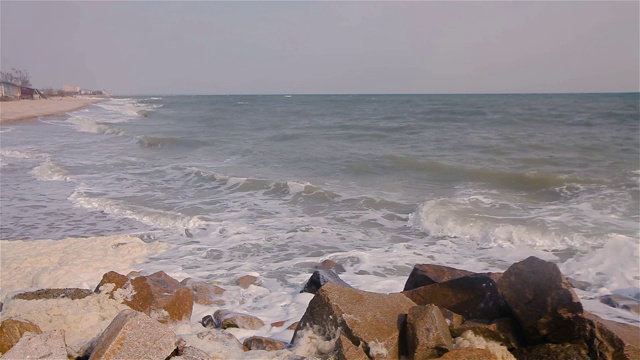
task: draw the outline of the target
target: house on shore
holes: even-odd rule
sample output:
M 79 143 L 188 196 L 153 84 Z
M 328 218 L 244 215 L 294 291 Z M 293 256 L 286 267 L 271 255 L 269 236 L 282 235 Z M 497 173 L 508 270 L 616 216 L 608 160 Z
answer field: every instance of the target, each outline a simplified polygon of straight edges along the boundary
M 21 98 L 21 87 L 15 84 L 8 82 L 2 81 L 0 84 L 0 98 L 2 101 L 13 100 L 17 100 Z
M 43 94 L 38 90 L 33 88 L 27 87 L 20 87 L 20 99 L 30 99 L 32 100 L 41 98 Z

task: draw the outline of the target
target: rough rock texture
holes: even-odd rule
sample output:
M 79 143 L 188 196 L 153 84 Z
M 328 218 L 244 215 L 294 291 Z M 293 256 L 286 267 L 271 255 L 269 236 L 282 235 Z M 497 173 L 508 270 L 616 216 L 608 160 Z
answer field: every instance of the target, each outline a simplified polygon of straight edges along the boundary
M 102 292 L 101 287 L 106 284 L 115 284 L 114 288 L 109 292 L 111 298 L 113 298 L 113 291 L 123 288 L 128 281 L 129 280 L 127 276 L 118 273 L 114 271 L 109 271 L 103 275 L 103 277 L 98 285 L 94 291 L 98 293 Z
M 337 360 L 369 360 L 369 358 L 362 348 L 354 345 L 348 338 L 341 334 L 336 340 L 333 357 Z
M 13 295 L 13 299 L 26 300 L 36 300 L 51 299 L 66 298 L 74 300 L 79 299 L 85 298 L 93 293 L 92 291 L 87 289 L 69 288 L 65 288 L 63 289 L 43 289 L 30 292 L 21 293 L 14 296 Z
M 235 348 L 242 351 L 248 351 L 248 349 L 232 334 L 218 330 L 210 330 L 212 331 L 201 332 L 196 335 L 198 339 L 205 340 L 209 342 L 215 342 L 213 343 L 223 344 L 225 348 Z
M 447 321 L 449 325 L 450 328 L 453 327 L 460 325 L 464 322 L 464 317 L 445 308 L 440 308 L 440 310 L 443 315 Z
M 216 285 L 202 282 L 189 282 L 185 285 L 192 289 L 194 293 L 194 302 L 201 305 L 224 305 L 224 301 L 220 299 L 215 299 L 224 293 L 225 289 Z
M 316 294 L 321 287 L 328 283 L 332 283 L 346 287 L 352 287 L 345 282 L 332 270 L 326 269 L 328 270 L 318 270 L 313 273 L 301 292 L 306 292 Z
M 590 354 L 592 358 L 605 359 L 632 359 L 636 360 L 640 359 L 640 328 L 632 325 L 620 323 L 603 319 L 594 314 L 585 311 L 584 315 L 593 331 L 592 337 L 589 339 Z
M 23 336 L 18 343 L 13 346 L 9 351 L 2 356 L 2 359 L 10 360 L 39 359 L 63 360 L 68 358 L 64 336 L 64 330 L 59 329 L 50 331 L 45 333 L 37 334 L 30 333 Z
M 253 336 L 244 340 L 243 345 L 250 350 L 261 350 L 272 351 L 284 349 L 288 343 L 285 342 L 269 338 L 258 336 Z
M 340 264 L 332 260 L 328 259 L 327 259 L 318 264 L 315 268 L 319 270 L 332 270 L 338 274 L 342 273 L 346 271 L 344 267 Z
M 400 294 L 385 294 L 371 293 L 342 286 L 332 283 L 327 283 L 322 287 L 311 301 L 297 328 L 292 341 L 294 343 L 303 329 L 310 328 L 316 333 L 328 339 L 343 335 L 356 347 L 360 347 L 372 358 L 381 358 L 398 359 L 400 355 L 400 321 L 412 306 L 416 306 L 410 299 Z
M 36 334 L 41 334 L 42 332 L 38 325 L 31 322 L 17 319 L 8 319 L 1 322 L 0 325 L 0 354 L 6 353 L 10 349 L 21 339 L 24 333 L 29 332 Z
M 258 278 L 254 276 L 250 275 L 244 275 L 236 280 L 236 285 L 240 286 L 242 288 L 246 289 L 251 285 L 256 285 L 258 280 Z
M 469 320 L 459 324 L 453 324 L 450 326 L 451 336 L 456 337 L 461 336 L 465 331 L 470 330 L 476 335 L 500 343 L 509 349 L 517 348 L 524 345 L 521 336 L 517 323 L 512 318 L 503 318 L 492 321 Z
M 561 343 L 579 341 L 586 338 L 586 322 L 582 317 L 583 311 L 582 304 L 556 264 L 533 257 L 529 257 L 523 261 L 513 264 L 503 275 L 498 285 L 508 305 L 513 312 L 524 332 L 525 340 L 531 344 L 544 342 Z
M 91 353 L 90 360 L 127 359 L 166 359 L 176 348 L 177 337 L 168 327 L 139 312 L 131 310 L 123 310 L 116 317 L 98 339 Z
M 433 284 L 443 282 L 465 276 L 475 274 L 472 272 L 453 268 L 445 266 L 429 264 L 416 264 L 409 276 L 405 284 L 403 291 L 415 289 L 419 287 Z
M 486 349 L 476 348 L 465 348 L 453 350 L 445 354 L 438 359 L 451 360 L 498 360 L 496 356 L 490 351 Z
M 197 348 L 190 346 L 185 346 L 180 353 L 180 360 L 210 360 L 211 358 L 207 353 Z
M 415 306 L 409 309 L 407 317 L 407 332 L 408 354 L 411 359 L 434 359 L 453 349 L 453 344 L 448 325 L 445 318 L 438 307 L 434 305 L 425 305 L 423 306 Z
M 587 351 L 584 347 L 578 345 L 566 343 L 562 344 L 558 344 L 544 343 L 546 344 L 541 344 L 517 349 L 512 352 L 517 360 L 590 360 Z M 609 358 L 596 358 L 599 359 L 611 359 Z
M 441 308 L 445 308 L 469 319 L 494 319 L 506 316 L 508 311 L 494 281 L 488 277 L 483 275 L 468 275 L 459 278 L 443 282 L 420 287 L 412 290 L 401 292 L 406 296 L 419 305 L 433 304 Z
M 232 328 L 236 328 L 256 330 L 264 326 L 264 322 L 260 319 L 256 317 L 250 315 L 233 312 L 226 310 L 221 309 L 216 311 L 213 316 L 215 323 L 216 321 L 217 326 L 223 329 Z

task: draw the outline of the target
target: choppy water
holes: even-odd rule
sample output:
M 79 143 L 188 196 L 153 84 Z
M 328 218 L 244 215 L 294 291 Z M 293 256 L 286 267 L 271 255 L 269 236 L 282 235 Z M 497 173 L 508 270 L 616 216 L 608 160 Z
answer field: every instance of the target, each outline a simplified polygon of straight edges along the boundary
M 166 255 L 150 259 L 147 266 L 195 278 L 229 281 L 247 273 L 258 273 L 269 290 L 296 293 L 318 260 L 331 258 L 347 266 L 346 279 L 359 287 L 382 291 L 399 291 L 414 263 L 437 263 L 480 271 L 498 271 L 532 254 L 557 262 L 567 275 L 593 283 L 592 294 L 613 291 L 631 293 L 640 287 L 638 240 L 640 215 L 640 115 L 638 94 L 553 95 L 442 95 L 212 96 L 177 96 L 114 98 L 66 116 L 48 118 L 32 123 L 2 125 L 0 136 L 0 235 L 2 239 L 36 239 L 135 233 L 176 245 Z

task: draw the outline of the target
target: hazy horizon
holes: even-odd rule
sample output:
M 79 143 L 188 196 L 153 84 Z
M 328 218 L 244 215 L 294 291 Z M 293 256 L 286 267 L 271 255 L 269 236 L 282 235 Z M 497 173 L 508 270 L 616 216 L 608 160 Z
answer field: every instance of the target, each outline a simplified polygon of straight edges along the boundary
M 60 88 L 64 85 L 75 85 L 88 89 L 109 91 L 117 95 L 226 95 L 419 94 L 484 94 L 631 93 L 640 91 L 640 2 L 280 2 L 24 2 L 2 1 L 0 5 L 1 31 L 1 69 L 5 71 L 14 68 L 29 70 L 34 87 Z M 24 19 L 35 25 L 25 28 Z

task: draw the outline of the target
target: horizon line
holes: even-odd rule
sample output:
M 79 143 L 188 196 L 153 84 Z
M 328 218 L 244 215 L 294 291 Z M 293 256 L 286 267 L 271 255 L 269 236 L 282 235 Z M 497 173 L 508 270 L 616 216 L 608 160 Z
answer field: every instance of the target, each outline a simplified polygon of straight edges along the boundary
M 451 96 L 458 95 L 462 96 L 473 95 L 578 95 L 615 94 L 640 94 L 640 90 L 636 91 L 622 91 L 582 92 L 515 92 L 509 93 L 491 92 L 483 93 L 479 92 L 475 93 L 390 93 L 229 93 L 225 94 L 221 93 L 158 93 L 132 93 L 114 94 L 111 96 L 334 96 L 338 95 L 349 96 L 403 96 L 410 95 L 433 96 Z

